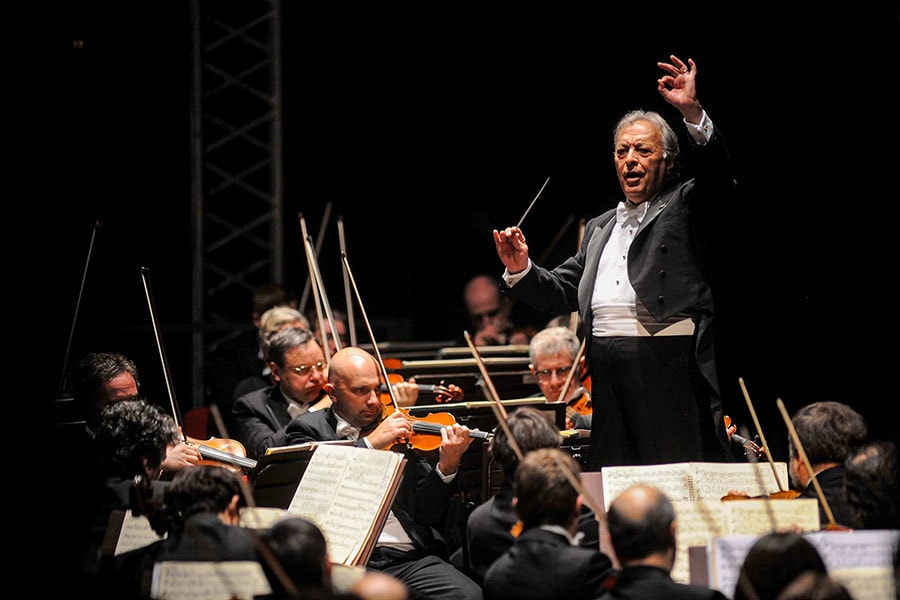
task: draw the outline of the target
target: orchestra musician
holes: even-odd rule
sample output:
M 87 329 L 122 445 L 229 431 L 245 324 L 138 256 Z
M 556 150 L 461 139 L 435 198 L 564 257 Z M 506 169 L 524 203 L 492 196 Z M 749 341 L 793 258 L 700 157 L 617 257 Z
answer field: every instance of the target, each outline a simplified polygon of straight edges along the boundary
M 671 56 L 670 61 L 656 63 L 663 73 L 656 86 L 662 98 L 681 113 L 695 167 L 692 179 L 679 178 L 679 137 L 659 112 L 636 110 L 625 114 L 614 127 L 614 164 L 623 196 L 618 206 L 587 222 L 579 252 L 551 270 L 537 265 L 530 258 L 525 235 L 517 225 L 493 231 L 496 250 L 504 267 L 503 288 L 508 294 L 549 315 L 580 311 L 586 340 L 585 357 L 591 369 L 591 388 L 599 411 L 592 422 L 590 471 L 609 465 L 632 465 L 695 461 L 733 461 L 725 431 L 713 342 L 713 295 L 705 276 L 705 253 L 716 227 L 716 213 L 736 191 L 729 155 L 719 131 L 701 105 L 696 92 L 697 64 Z
M 286 430 L 287 444 L 344 439 L 354 440 L 359 447 L 403 451 L 409 461 L 390 512 L 367 567 L 393 575 L 413 591 L 412 596 L 439 599 L 482 599 L 481 587 L 448 562 L 449 550 L 434 528 L 440 527 L 457 487 L 455 479 L 463 455 L 472 441 L 467 428 L 457 424 L 442 428 L 437 464 L 426 454 L 405 448 L 403 443 L 412 433 L 412 426 L 403 410 L 386 411 L 381 399 L 382 379 L 376 357 L 357 347 L 350 346 L 341 349 L 332 356 L 324 388 L 333 404 L 324 410 L 306 413 L 292 420 Z
M 846 484 L 845 461 L 867 440 L 868 428 L 865 419 L 847 404 L 831 401 L 820 401 L 803 406 L 793 414 L 791 421 L 836 523 L 843 526 L 854 525 L 855 518 L 845 492 Z M 831 523 L 812 482 L 812 477 L 793 442 L 789 439 L 789 471 L 792 487 L 800 492 L 800 498 L 816 498 L 819 503 L 820 523 L 824 527 Z
M 529 367 L 543 395 L 547 402 L 566 402 L 566 429 L 574 429 L 576 420 L 579 416 L 592 414 L 592 405 L 590 392 L 582 384 L 585 362 L 581 355 L 576 366 L 575 358 L 579 355 L 580 341 L 575 333 L 569 327 L 554 326 L 545 328 L 536 333 L 529 343 Z M 560 397 L 573 367 L 577 370 L 567 390 L 565 399 Z
M 266 340 L 267 362 L 274 384 L 237 397 L 232 411 L 233 437 L 246 447 L 248 458 L 255 459 L 263 455 L 268 448 L 286 445 L 285 429 L 291 419 L 310 410 L 327 407 L 330 401 L 323 389 L 327 374 L 328 362 L 320 343 L 309 328 L 290 326 L 273 332 Z
M 550 598 L 592 600 L 604 592 L 607 578 L 615 572 L 611 559 L 601 551 L 598 544 L 591 547 L 580 547 L 578 540 L 578 526 L 583 497 L 570 481 L 569 476 L 579 477 L 580 467 L 573 457 L 559 448 L 539 448 L 525 454 L 516 470 L 514 484 L 516 513 L 524 527 L 511 546 L 491 564 L 484 575 L 483 586 L 485 600 L 504 600 L 511 598 L 526 600 L 539 600 Z
M 275 384 L 247 393 L 236 400 L 233 409 L 234 438 L 245 446 L 248 458 L 255 459 L 263 455 L 268 448 L 287 445 L 286 428 L 292 419 L 310 411 L 320 410 L 329 407 L 332 401 L 324 388 L 327 379 L 329 363 L 318 337 L 308 328 L 290 326 L 274 332 L 269 336 L 265 345 L 267 352 L 267 363 Z M 405 405 L 414 404 L 418 395 L 418 387 L 408 382 L 394 383 L 394 389 Z
M 507 435 L 507 429 L 512 435 L 519 450 L 526 455 L 531 451 L 541 448 L 559 448 L 563 439 L 555 424 L 540 410 L 532 406 L 523 406 L 512 411 L 506 421 L 507 428 L 498 428 L 490 441 L 489 448 L 493 462 L 498 464 L 504 479 L 498 491 L 490 498 L 474 508 L 467 519 L 468 569 L 479 582 L 489 566 L 514 543 L 520 524 L 513 502 L 514 495 L 513 484 L 515 473 L 520 461 Z M 595 515 L 587 505 L 583 505 L 579 517 L 578 530 L 581 534 L 580 546 L 599 548 L 599 530 Z
M 78 455 L 79 469 L 63 469 L 59 484 L 66 484 L 69 470 L 77 472 L 79 480 L 66 514 L 72 513 L 72 521 L 66 524 L 75 530 L 74 537 L 82 543 L 78 562 L 70 560 L 68 564 L 77 564 L 81 571 L 72 582 L 94 592 L 87 597 L 96 597 L 104 583 L 101 571 L 101 548 L 111 513 L 115 510 L 139 509 L 133 490 L 136 480 L 142 483 L 143 497 L 149 501 L 161 503 L 164 491 L 169 482 L 160 480 L 161 468 L 167 449 L 178 441 L 178 431 L 174 419 L 156 406 L 143 399 L 126 399 L 107 405 L 100 414 L 94 429 L 92 453 Z M 195 469 L 182 469 L 179 473 Z M 71 453 L 76 448 L 67 448 Z

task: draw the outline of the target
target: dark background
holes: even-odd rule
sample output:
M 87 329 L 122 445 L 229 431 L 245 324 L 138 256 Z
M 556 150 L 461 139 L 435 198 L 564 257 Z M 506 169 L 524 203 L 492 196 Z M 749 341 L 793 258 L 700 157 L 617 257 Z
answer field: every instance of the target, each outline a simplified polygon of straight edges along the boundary
M 327 202 L 333 205 L 319 261 L 332 306 L 345 305 L 335 216 L 343 219 L 350 265 L 369 317 L 391 325 L 382 341 L 462 340 L 462 284 L 476 272 L 501 273 L 490 231 L 517 222 L 549 175 L 551 181 L 523 224 L 534 257 L 551 267 L 575 251 L 578 223 L 614 205 L 620 199 L 610 153 L 610 130 L 621 113 L 636 107 L 660 110 L 681 133 L 677 114 L 656 93 L 657 63 L 671 54 L 696 60 L 700 100 L 729 140 L 741 185 L 741 199 L 722 226 L 713 281 L 718 310 L 719 358 L 726 412 L 754 431 L 737 380 L 743 377 L 773 449 L 786 435 L 774 401 L 782 397 L 789 411 L 817 399 L 847 402 L 864 414 L 877 437 L 897 436 L 897 318 L 893 315 L 897 252 L 887 226 L 897 209 L 897 149 L 898 11 L 858 2 L 842 11 L 790 8 L 763 10 L 756 4 L 658 9 L 631 6 L 566 9 L 550 3 L 518 3 L 515 8 L 418 6 L 412 9 L 308 7 L 309 3 L 282 3 L 286 283 L 301 293 L 308 274 L 296 215 L 301 212 L 316 237 Z M 166 395 L 139 269 L 148 266 L 175 389 L 183 407 L 191 404 L 191 332 L 190 31 L 188 3 L 109 3 L 78 0 L 45 15 L 54 53 L 41 70 L 40 170 L 32 189 L 59 189 L 51 205 L 25 195 L 23 209 L 46 230 L 52 259 L 44 269 L 31 268 L 40 286 L 29 291 L 59 300 L 48 343 L 47 398 L 56 391 L 77 306 L 71 356 L 89 350 L 121 350 L 138 361 L 147 392 L 165 402 Z M 86 278 L 84 271 L 94 223 L 101 221 Z M 249 316 L 249 300 L 234 313 Z M 85 39 L 84 49 L 72 48 L 72 39 Z

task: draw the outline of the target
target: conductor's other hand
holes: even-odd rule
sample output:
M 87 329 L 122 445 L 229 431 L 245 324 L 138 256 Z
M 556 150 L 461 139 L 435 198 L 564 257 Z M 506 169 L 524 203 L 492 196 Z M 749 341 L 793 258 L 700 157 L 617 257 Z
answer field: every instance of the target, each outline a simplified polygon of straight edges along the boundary
M 671 63 L 658 62 L 657 66 L 667 73 L 658 79 L 658 90 L 661 96 L 671 105 L 678 109 L 689 123 L 699 124 L 702 117 L 702 108 L 698 99 L 696 89 L 696 80 L 697 70 L 695 62 L 690 57 L 686 63 L 674 55 L 670 55 Z
M 524 233 L 517 226 L 513 226 L 500 230 L 493 230 L 493 236 L 498 256 L 510 274 L 515 274 L 524 270 L 528 264 L 528 246 L 525 239 Z

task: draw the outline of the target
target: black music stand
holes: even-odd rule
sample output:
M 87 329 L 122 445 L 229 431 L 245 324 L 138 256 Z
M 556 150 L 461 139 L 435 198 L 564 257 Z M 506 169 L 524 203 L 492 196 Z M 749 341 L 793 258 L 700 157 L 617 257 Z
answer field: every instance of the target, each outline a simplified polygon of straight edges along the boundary
M 256 467 L 249 472 L 248 479 L 251 486 L 254 501 L 257 506 L 288 509 L 301 479 L 317 446 L 321 444 L 354 445 L 353 441 L 346 440 L 325 442 L 313 442 L 291 446 L 269 448 L 266 453 L 257 460 Z

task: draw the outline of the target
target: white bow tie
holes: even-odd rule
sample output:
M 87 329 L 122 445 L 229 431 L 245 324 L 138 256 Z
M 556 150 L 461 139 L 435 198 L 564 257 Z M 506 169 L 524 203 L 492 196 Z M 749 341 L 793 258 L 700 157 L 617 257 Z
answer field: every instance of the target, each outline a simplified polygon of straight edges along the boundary
M 647 207 L 645 202 L 635 206 L 626 201 L 622 201 L 617 205 L 616 212 L 616 220 L 617 224 L 625 224 L 631 219 L 633 219 L 635 223 L 639 223 L 645 215 Z
M 336 430 L 336 436 L 340 439 L 349 439 L 356 441 L 359 435 L 360 429 L 351 425 L 347 422 L 339 421 Z

